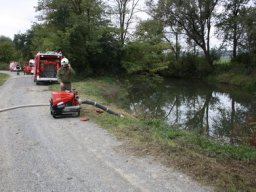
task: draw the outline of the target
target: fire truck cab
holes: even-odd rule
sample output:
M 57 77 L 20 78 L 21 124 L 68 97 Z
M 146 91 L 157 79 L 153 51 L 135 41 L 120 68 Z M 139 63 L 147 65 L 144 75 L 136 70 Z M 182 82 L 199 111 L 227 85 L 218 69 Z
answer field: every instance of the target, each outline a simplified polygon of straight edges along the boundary
M 52 51 L 50 52 L 39 52 L 35 55 L 34 60 L 35 64 L 34 79 L 34 83 L 35 81 L 37 85 L 38 84 L 41 82 L 57 82 L 57 72 L 61 65 L 61 60 L 63 57 L 61 53 Z

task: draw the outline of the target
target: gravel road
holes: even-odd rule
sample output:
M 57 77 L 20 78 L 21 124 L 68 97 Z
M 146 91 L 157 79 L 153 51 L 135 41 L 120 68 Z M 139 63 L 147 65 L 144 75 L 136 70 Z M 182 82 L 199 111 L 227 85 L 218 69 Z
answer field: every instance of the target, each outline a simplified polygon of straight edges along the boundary
M 38 107 L 20 108 L 8 111 L 0 112 L 1 119 L 0 132 L 0 191 L 3 192 L 117 192 L 134 192 L 138 191 L 147 192 L 164 192 L 168 191 L 177 192 L 194 192 L 213 191 L 208 187 L 202 186 L 184 174 L 164 166 L 156 162 L 150 157 L 137 157 L 126 154 L 115 149 L 122 144 L 107 132 L 96 124 L 90 121 L 84 122 L 79 120 L 79 118 L 70 118 L 54 119 L 50 114 L 49 107 Z M 18 76 L 13 72 L 4 72 L 12 75 L 4 85 L 0 86 L 0 109 L 21 105 L 49 103 L 50 93 L 48 87 L 43 85 L 37 86 L 33 81 L 33 77 L 29 75 L 22 75 Z

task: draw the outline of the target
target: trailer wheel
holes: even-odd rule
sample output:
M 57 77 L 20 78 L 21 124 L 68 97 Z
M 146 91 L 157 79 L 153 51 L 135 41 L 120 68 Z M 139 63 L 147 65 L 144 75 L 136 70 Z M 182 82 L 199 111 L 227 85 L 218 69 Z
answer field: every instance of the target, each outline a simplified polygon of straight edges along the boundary
M 56 119 L 58 116 L 51 111 L 51 114 L 54 119 Z
M 72 114 L 73 117 L 79 117 L 80 115 L 80 111 L 77 112 Z
M 50 108 L 50 114 L 51 114 L 53 118 L 57 118 L 57 117 Z

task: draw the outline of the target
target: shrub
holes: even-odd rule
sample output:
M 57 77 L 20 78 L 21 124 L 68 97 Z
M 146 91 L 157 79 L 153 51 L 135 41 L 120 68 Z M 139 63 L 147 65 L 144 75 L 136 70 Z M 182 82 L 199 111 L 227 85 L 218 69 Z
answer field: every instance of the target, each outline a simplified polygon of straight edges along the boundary
M 9 70 L 9 65 L 5 63 L 0 63 L 0 70 Z
M 175 56 L 170 57 L 170 61 L 168 70 L 168 74 L 174 77 L 202 77 L 208 75 L 210 71 L 210 67 L 207 62 L 204 58 L 193 54 L 187 53 L 177 60 L 173 57 Z

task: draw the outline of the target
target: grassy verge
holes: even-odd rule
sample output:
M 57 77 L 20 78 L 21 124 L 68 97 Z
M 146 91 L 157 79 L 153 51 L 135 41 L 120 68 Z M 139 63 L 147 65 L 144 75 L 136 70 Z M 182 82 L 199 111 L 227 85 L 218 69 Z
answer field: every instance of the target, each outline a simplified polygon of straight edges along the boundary
M 0 73 L 0 86 L 8 79 L 9 75 L 8 74 Z
M 256 71 L 247 74 L 244 72 L 221 72 L 217 75 L 207 77 L 210 82 L 221 83 L 234 86 L 239 87 L 244 90 L 248 91 L 253 92 L 256 90 L 256 79 L 255 77 Z
M 77 89 L 82 99 L 85 98 L 94 100 L 107 106 L 117 112 L 125 115 L 124 119 L 119 117 L 105 113 L 98 114 L 93 106 L 83 106 L 82 116 L 86 116 L 113 134 L 118 138 L 124 141 L 122 149 L 135 155 L 151 155 L 164 164 L 173 167 L 184 172 L 202 183 L 216 187 L 216 191 L 256 191 L 256 181 L 255 177 L 256 163 L 256 149 L 244 146 L 236 146 L 224 145 L 210 140 L 202 136 L 189 132 L 173 129 L 161 120 L 157 119 L 139 119 L 134 117 L 119 107 L 119 103 L 126 94 L 125 89 L 123 89 L 119 82 L 109 78 L 104 78 L 100 79 L 90 79 L 73 83 L 73 87 Z M 105 96 L 111 96 L 112 99 L 107 101 Z M 53 89 L 59 89 L 57 85 L 50 87 Z

